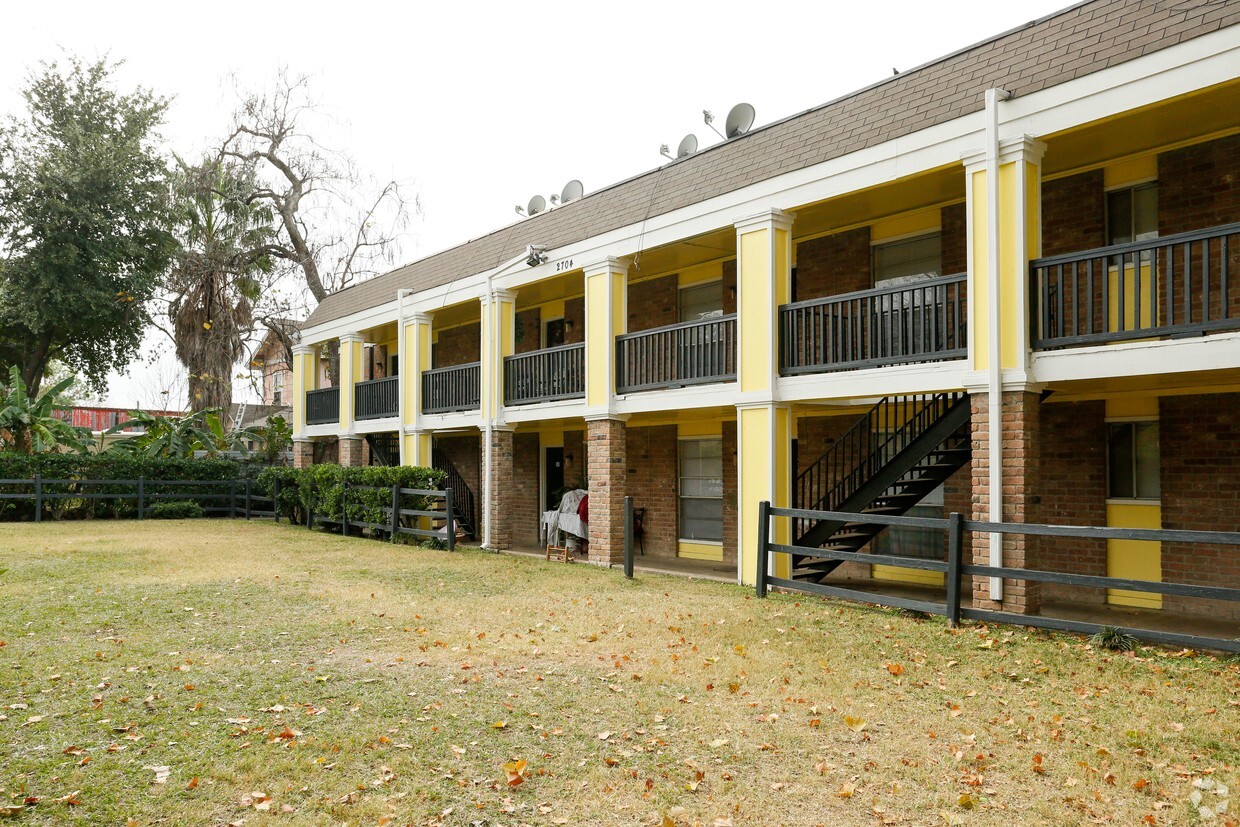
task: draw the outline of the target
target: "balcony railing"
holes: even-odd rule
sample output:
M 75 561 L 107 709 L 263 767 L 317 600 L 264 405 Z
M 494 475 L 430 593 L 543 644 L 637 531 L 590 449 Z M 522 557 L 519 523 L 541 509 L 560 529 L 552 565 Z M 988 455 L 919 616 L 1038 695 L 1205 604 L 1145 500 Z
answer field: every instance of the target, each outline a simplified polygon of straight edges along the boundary
M 585 389 L 584 371 L 585 359 L 585 343 L 578 343 L 549 348 L 506 357 L 504 379 L 505 405 L 519 405 L 583 397 Z
M 380 379 L 358 382 L 355 386 L 355 417 L 359 420 L 363 420 L 397 416 L 398 410 L 399 378 L 394 376 Z
M 1030 265 L 1030 319 L 1034 349 L 1041 350 L 1164 337 L 1198 335 L 1225 330 L 1240 330 L 1240 284 L 1233 284 L 1240 270 L 1240 222 L 1218 227 L 1035 260 Z
M 423 413 L 441 413 L 479 409 L 480 403 L 480 362 L 465 364 L 435 369 L 422 373 Z
M 666 326 L 616 337 L 617 357 L 617 392 L 621 393 L 736 380 L 736 315 L 731 315 Z
M 967 275 L 957 274 L 896 286 L 873 289 L 788 304 L 780 307 L 780 372 L 784 376 L 963 358 L 967 355 Z
M 335 423 L 339 421 L 340 414 L 339 397 L 339 387 L 321 389 L 307 391 L 306 398 L 307 424 L 312 425 Z

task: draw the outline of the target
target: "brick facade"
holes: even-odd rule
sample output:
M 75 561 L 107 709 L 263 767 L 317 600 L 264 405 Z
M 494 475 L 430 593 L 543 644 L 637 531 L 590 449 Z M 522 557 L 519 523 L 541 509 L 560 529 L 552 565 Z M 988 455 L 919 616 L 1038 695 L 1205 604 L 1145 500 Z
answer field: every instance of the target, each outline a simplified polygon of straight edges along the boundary
M 587 480 L 587 459 L 585 447 L 585 431 L 566 431 L 563 436 L 564 458 L 564 483 L 566 488 L 586 488 Z
M 1047 256 L 1063 254 L 1096 248 L 1105 245 L 1105 213 L 1104 172 L 1100 169 L 1042 182 L 1042 255 Z
M 1163 397 L 1160 401 L 1161 496 L 1163 528 L 1240 532 L 1240 394 L 1218 394 L 1214 395 Z M 1170 582 L 1240 588 L 1240 548 L 1223 546 L 1165 543 L 1162 552 L 1163 580 Z M 1240 620 L 1240 604 L 1164 595 L 1164 610 Z
M 1041 430 L 1045 437 L 1041 449 L 1040 479 L 1041 517 L 1043 522 L 1060 525 L 1103 526 L 1107 524 L 1106 498 L 1107 494 L 1105 402 L 1099 401 L 1072 403 L 1055 403 L 1052 398 L 1041 406 Z M 1107 545 L 1104 539 L 1040 537 L 1040 558 L 1046 570 L 1102 576 L 1107 574 Z M 1105 590 L 1046 583 L 1042 585 L 1044 599 L 1072 603 L 1104 603 L 1106 598 Z
M 480 361 L 481 337 L 481 324 L 476 322 L 445 329 L 437 332 L 437 341 L 433 349 L 433 368 L 446 367 Z
M 338 452 L 337 459 L 340 465 L 348 467 L 361 466 L 365 464 L 366 455 L 364 451 L 365 445 L 364 440 L 358 437 L 342 437 L 338 438 Z
M 799 242 L 796 246 L 796 274 L 793 299 L 800 301 L 868 289 L 872 286 L 870 232 L 868 226 L 831 235 Z
M 678 431 L 675 425 L 650 427 L 629 427 L 626 432 L 626 464 L 627 470 L 624 493 L 634 498 L 634 508 L 645 508 L 644 537 L 645 555 L 664 557 L 676 557 L 678 550 Z
M 1001 417 L 1003 452 L 1003 522 L 1040 522 L 1040 451 L 1041 445 L 1040 400 L 1037 394 L 1025 392 L 1008 392 L 1003 394 Z M 990 424 L 987 393 L 971 393 L 973 520 L 990 520 L 988 437 Z M 1036 614 L 1040 609 L 1041 585 L 1035 581 L 1005 580 L 1002 604 L 990 600 L 987 578 L 975 578 L 973 585 L 973 603 L 980 608 L 994 608 L 1010 612 Z M 1011 567 L 1039 568 L 1038 538 L 1019 535 L 1005 535 L 1003 539 L 1003 565 Z M 984 534 L 975 534 L 972 539 L 973 561 L 980 565 L 989 565 L 989 537 Z
M 738 511 L 739 481 L 737 469 L 738 429 L 735 421 L 724 421 L 722 425 L 723 517 L 723 559 L 725 563 L 735 564 L 738 556 Z
M 516 496 L 514 474 L 514 431 L 497 428 L 491 431 L 490 437 L 492 470 L 490 476 L 490 485 L 485 487 L 482 503 L 490 525 L 489 548 L 504 549 L 512 547 L 516 522 Z
M 481 470 L 481 440 L 477 434 L 468 436 L 434 436 L 434 447 L 442 452 L 456 468 L 474 495 L 478 508 L 482 509 Z M 474 527 L 480 534 L 481 526 Z
M 536 433 L 517 433 L 513 440 L 513 455 L 511 509 L 511 537 L 513 545 L 520 547 L 535 547 L 538 542 L 538 522 L 541 511 L 540 459 L 541 449 L 540 436 Z
M 295 440 L 293 444 L 293 455 L 294 467 L 298 469 L 307 468 L 314 464 L 314 442 L 307 440 Z
M 589 561 L 603 565 L 619 564 L 623 562 L 623 502 L 626 491 L 626 426 L 622 420 L 600 419 L 587 422 L 588 475 L 590 496 L 589 505 Z
M 678 274 L 670 275 L 629 284 L 627 289 L 628 311 L 627 324 L 630 333 L 677 323 L 679 318 Z
M 1159 230 L 1161 236 L 1240 221 L 1240 134 L 1223 138 L 1163 153 L 1158 157 L 1159 205 Z
M 967 214 L 965 202 L 943 207 L 940 212 L 941 232 L 941 275 L 949 275 L 967 272 Z

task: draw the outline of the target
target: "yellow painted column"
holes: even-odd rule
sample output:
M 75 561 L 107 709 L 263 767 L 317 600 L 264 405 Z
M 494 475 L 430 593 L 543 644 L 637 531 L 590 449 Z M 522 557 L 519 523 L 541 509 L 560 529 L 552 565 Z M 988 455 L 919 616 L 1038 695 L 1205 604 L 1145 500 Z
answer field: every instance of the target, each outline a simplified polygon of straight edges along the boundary
M 432 317 L 428 314 L 419 313 L 406 317 L 404 329 L 398 339 L 400 354 L 399 362 L 403 385 L 401 402 L 402 422 L 401 464 L 428 467 L 431 463 L 431 434 L 422 430 L 422 374 L 431 368 Z
M 585 375 L 587 411 L 592 415 L 612 413 L 616 383 L 616 337 L 625 333 L 627 328 L 627 261 L 608 256 L 603 261 L 584 267 L 586 364 Z
M 740 400 L 737 406 L 738 537 L 738 579 L 745 584 L 755 583 L 758 557 L 758 504 L 764 500 L 779 508 L 791 506 L 791 459 L 792 419 L 789 407 L 778 402 L 778 308 L 790 300 L 792 251 L 791 244 L 792 214 L 777 210 L 770 210 L 737 222 L 738 383 Z M 790 543 L 790 520 L 774 519 L 771 535 L 773 542 Z M 775 576 L 789 577 L 789 559 L 781 554 L 776 565 L 768 568 Z
M 988 162 L 984 151 L 966 155 L 966 193 L 968 225 L 968 274 L 969 350 L 972 369 L 982 371 L 989 369 L 991 330 L 998 330 L 1000 365 L 1005 372 L 1023 373 L 1027 370 L 1030 338 L 1029 311 L 1029 262 L 1041 255 L 1041 161 L 1046 145 L 1027 135 L 1000 142 L 997 160 L 998 194 L 997 224 L 992 227 L 992 211 L 989 202 Z M 994 325 L 990 317 L 990 297 L 995 290 L 999 298 L 999 316 Z
M 516 292 L 495 289 L 482 300 L 480 363 L 480 408 L 483 419 L 502 419 L 504 402 L 503 395 L 504 358 L 513 354 L 515 350 L 515 318 Z
M 340 414 L 339 429 L 341 433 L 352 433 L 354 426 L 354 390 L 356 383 L 362 380 L 363 372 L 363 337 L 359 334 L 347 334 L 340 337 L 340 385 L 339 398 Z
M 317 351 L 313 346 L 299 344 L 293 347 L 293 431 L 295 437 L 302 436 L 307 424 L 306 393 L 317 388 Z

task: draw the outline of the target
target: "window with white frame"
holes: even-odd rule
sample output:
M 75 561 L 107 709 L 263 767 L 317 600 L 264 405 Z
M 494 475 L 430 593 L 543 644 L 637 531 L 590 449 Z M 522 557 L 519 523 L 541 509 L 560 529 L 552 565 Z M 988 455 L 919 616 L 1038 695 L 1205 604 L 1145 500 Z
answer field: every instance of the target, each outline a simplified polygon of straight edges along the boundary
M 1108 422 L 1108 498 L 1115 499 L 1158 500 L 1160 496 L 1160 454 L 1158 421 L 1140 421 Z
M 940 275 L 942 264 L 941 233 L 937 231 L 923 235 L 874 245 L 872 249 L 872 267 L 874 287 L 884 287 L 916 282 Z
M 721 542 L 723 537 L 723 481 L 722 440 L 718 438 L 688 439 L 679 441 L 679 480 L 680 538 L 684 540 Z
M 278 406 L 282 404 L 283 391 L 285 383 L 285 370 L 276 370 L 272 375 L 272 399 L 271 404 Z
M 1158 188 L 1157 181 L 1108 191 L 1106 195 L 1106 236 L 1108 246 L 1158 238 Z

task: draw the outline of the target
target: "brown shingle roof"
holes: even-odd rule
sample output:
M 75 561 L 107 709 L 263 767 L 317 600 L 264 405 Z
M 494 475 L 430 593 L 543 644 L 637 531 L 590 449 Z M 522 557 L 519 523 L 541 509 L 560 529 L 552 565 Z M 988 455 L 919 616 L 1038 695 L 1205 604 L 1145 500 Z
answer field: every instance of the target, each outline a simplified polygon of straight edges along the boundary
M 535 242 L 556 248 L 729 192 L 744 186 L 819 163 L 983 109 L 983 89 L 999 86 L 1021 96 L 1069 81 L 1240 22 L 1240 2 L 1211 0 L 1095 0 L 1074 6 L 803 113 L 766 126 L 658 170 L 647 172 L 571 203 L 329 295 L 304 323 L 308 328 L 393 300 L 397 289 L 427 290 L 498 266 Z

